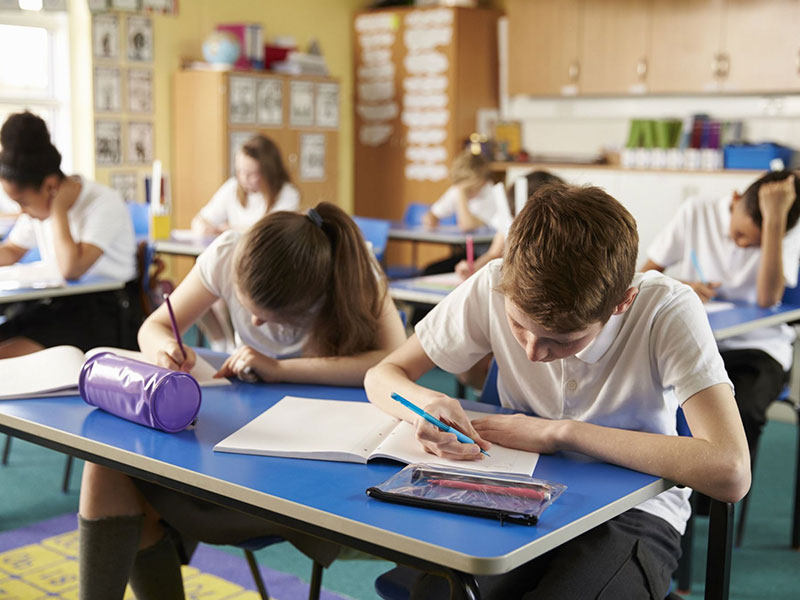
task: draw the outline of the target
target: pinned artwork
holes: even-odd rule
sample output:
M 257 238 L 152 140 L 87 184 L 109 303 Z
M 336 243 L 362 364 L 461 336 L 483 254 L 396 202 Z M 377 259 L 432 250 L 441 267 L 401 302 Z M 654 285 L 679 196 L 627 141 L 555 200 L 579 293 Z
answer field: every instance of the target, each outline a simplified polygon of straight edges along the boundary
M 256 122 L 257 79 L 250 77 L 235 77 L 231 76 L 229 80 L 229 122 L 236 124 L 252 124 Z
M 388 142 L 394 130 L 393 120 L 399 115 L 395 84 L 396 68 L 392 58 L 392 47 L 395 42 L 399 21 L 398 15 L 389 13 L 361 14 L 356 20 L 356 29 L 360 50 L 360 63 L 357 69 L 356 93 L 357 97 L 358 137 L 359 143 L 365 146 L 378 146 Z
M 95 123 L 95 157 L 97 165 L 103 166 L 114 165 L 118 165 L 122 163 L 121 123 L 119 121 L 97 120 Z
M 385 143 L 390 137 L 393 131 L 393 126 L 386 124 L 376 124 L 374 125 L 362 125 L 359 131 L 359 142 L 366 146 L 379 146 Z
M 153 160 L 153 128 L 152 123 L 148 122 L 128 122 L 127 149 L 127 162 L 131 164 L 150 164 Z
M 315 103 L 316 109 L 316 124 L 318 127 L 337 128 L 339 124 L 339 85 L 336 83 L 317 83 L 316 88 L 316 99 Z
M 321 181 L 325 179 L 325 135 L 314 133 L 312 134 L 301 134 L 300 139 L 300 180 L 307 181 Z
M 144 62 L 152 62 L 154 51 L 154 43 L 152 23 L 152 19 L 149 17 L 130 16 L 127 20 L 127 56 L 129 61 Z
M 239 150 L 244 145 L 243 144 L 258 133 L 254 131 L 232 131 L 229 136 L 229 150 L 230 154 L 229 159 L 229 172 L 231 176 L 235 176 L 235 157 Z
M 124 201 L 130 203 L 135 203 L 139 201 L 138 197 L 138 174 L 134 172 L 115 172 L 110 174 L 110 187 L 120 193 Z
M 121 86 L 120 71 L 118 68 L 100 67 L 95 67 L 94 72 L 94 107 L 97 112 L 121 112 Z
M 96 58 L 117 60 L 119 56 L 119 25 L 117 15 L 98 15 L 93 18 L 93 56 Z
M 283 123 L 283 82 L 279 79 L 268 78 L 259 80 L 257 86 L 256 113 L 257 122 L 262 125 L 273 126 L 280 127 Z
M 399 113 L 399 109 L 396 102 L 390 102 L 378 104 L 358 104 L 356 108 L 359 116 L 363 119 L 369 121 L 373 121 L 390 120 L 396 118 Z
M 314 125 L 314 83 L 309 81 L 291 81 L 290 86 L 290 125 L 293 127 L 309 127 Z
M 128 74 L 127 89 L 128 109 L 130 112 L 141 113 L 153 113 L 153 78 L 152 71 L 144 69 L 129 69 Z

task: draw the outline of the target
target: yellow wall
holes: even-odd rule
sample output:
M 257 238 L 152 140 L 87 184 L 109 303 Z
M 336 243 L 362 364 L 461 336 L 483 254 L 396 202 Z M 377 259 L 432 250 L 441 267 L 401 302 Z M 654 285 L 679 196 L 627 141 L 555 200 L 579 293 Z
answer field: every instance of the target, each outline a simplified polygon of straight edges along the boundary
M 365 5 L 365 0 L 184 0 L 179 3 L 179 14 L 175 16 L 153 15 L 155 46 L 154 76 L 155 88 L 155 156 L 163 161 L 165 172 L 170 173 L 174 149 L 171 141 L 172 123 L 172 75 L 179 67 L 183 58 L 202 60 L 202 40 L 220 22 L 250 22 L 263 24 L 265 42 L 277 35 L 292 35 L 301 49 L 305 49 L 310 39 L 316 38 L 320 44 L 332 76 L 338 78 L 341 84 L 340 93 L 339 170 L 338 176 L 339 204 L 350 212 L 353 204 L 352 47 L 351 25 L 353 13 Z M 83 20 L 73 18 L 72 22 L 76 26 L 71 33 L 90 40 L 90 30 L 81 31 Z M 132 170 L 123 166 L 114 169 L 98 168 L 95 176 L 100 181 L 107 182 L 111 170 Z M 75 155 L 86 153 L 80 143 Z M 84 68 L 76 64 L 76 71 Z M 92 137 L 84 136 L 92 143 Z

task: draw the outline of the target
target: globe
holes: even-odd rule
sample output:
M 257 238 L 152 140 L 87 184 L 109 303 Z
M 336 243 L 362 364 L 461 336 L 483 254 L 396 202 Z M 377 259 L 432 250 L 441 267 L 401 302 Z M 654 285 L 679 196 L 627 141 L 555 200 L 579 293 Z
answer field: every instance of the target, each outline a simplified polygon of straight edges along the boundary
M 205 60 L 209 63 L 217 65 L 227 65 L 231 66 L 235 63 L 239 56 L 241 51 L 239 41 L 235 35 L 225 31 L 214 31 L 206 37 L 202 45 L 202 50 Z

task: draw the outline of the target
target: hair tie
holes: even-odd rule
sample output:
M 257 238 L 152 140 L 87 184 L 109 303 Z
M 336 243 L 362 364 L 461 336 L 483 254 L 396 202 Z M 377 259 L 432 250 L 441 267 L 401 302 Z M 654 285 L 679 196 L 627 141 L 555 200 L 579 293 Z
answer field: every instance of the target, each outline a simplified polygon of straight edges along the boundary
M 316 210 L 312 208 L 307 211 L 306 215 L 311 222 L 321 229 L 323 225 L 323 219 Z

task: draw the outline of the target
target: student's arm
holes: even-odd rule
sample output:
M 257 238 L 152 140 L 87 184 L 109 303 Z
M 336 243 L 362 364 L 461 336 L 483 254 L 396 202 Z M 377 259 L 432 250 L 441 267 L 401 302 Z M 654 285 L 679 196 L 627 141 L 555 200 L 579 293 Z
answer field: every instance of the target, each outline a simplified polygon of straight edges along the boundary
M 385 297 L 379 324 L 378 349 L 351 356 L 337 357 L 307 357 L 284 359 L 276 359 L 268 357 L 247 346 L 240 348 L 230 356 L 219 372 L 219 376 L 244 376 L 246 367 L 250 367 L 261 380 L 269 382 L 284 381 L 298 383 L 351 386 L 362 386 L 366 371 L 390 352 L 402 344 L 405 338 L 405 333 L 398 313 L 388 292 Z
M 217 226 L 207 221 L 199 214 L 191 220 L 191 230 L 195 233 L 201 235 L 217 235 L 223 232 L 225 228 Z
M 425 352 L 415 333 L 404 344 L 367 372 L 364 383 L 369 400 L 384 411 L 396 417 L 416 424 L 418 439 L 428 452 L 444 457 L 463 460 L 478 459 L 482 456 L 476 444 L 463 444 L 457 441 L 455 435 L 443 432 L 421 419 L 417 419 L 413 413 L 391 398 L 393 392 L 402 396 L 441 420 L 469 436 L 485 451 L 492 447 L 473 427 L 458 401 L 443 394 L 416 384 L 416 380 L 431 369 L 435 365 Z
M 502 257 L 505 246 L 505 235 L 501 232 L 497 232 L 494 237 L 490 246 L 486 253 L 474 260 L 473 272 L 470 272 L 467 260 L 463 260 L 458 263 L 455 268 L 455 272 L 463 279 L 467 278 L 473 273 L 477 271 L 492 260 Z
M 238 184 L 235 178 L 230 178 L 220 186 L 208 202 L 191 221 L 191 229 L 196 233 L 202 235 L 217 235 L 229 228 L 228 223 L 228 205 L 232 202 L 237 202 L 237 194 Z
M 467 232 L 483 227 L 484 223 L 472 214 L 469 210 L 468 204 L 469 200 L 465 188 L 459 185 L 457 202 L 455 207 L 456 219 L 457 224 L 460 230 Z
M 618 465 L 669 479 L 725 502 L 736 502 L 745 495 L 750 485 L 750 464 L 747 443 L 730 386 L 726 384 L 717 384 L 701 391 L 689 398 L 682 406 L 693 437 L 673 436 L 618 429 L 570 420 L 550 420 L 520 415 L 493 415 L 474 421 L 475 428 L 486 440 L 501 442 L 506 446 L 542 453 L 552 453 L 558 451 L 575 451 Z
M 27 250 L 11 242 L 7 241 L 0 244 L 0 266 L 4 266 L 13 264 L 17 262 L 26 254 Z
M 423 215 L 422 220 L 422 225 L 427 228 L 433 228 L 437 227 L 439 223 L 439 220 L 430 210 Z
M 684 281 L 681 281 L 690 286 L 700 298 L 703 303 L 707 302 L 716 296 L 717 290 L 721 285 L 721 282 Z M 659 265 L 650 259 L 648 259 L 641 269 L 643 271 L 654 270 L 662 273 L 666 267 Z
M 787 223 L 788 214 L 795 200 L 794 174 L 781 181 L 762 184 L 758 193 L 759 207 L 762 214 L 761 258 L 757 278 L 757 303 L 763 307 L 771 307 L 782 299 L 785 287 L 782 250 Z
M 61 185 L 52 203 L 51 210 L 51 219 L 56 262 L 62 276 L 66 279 L 78 279 L 92 266 L 103 253 L 101 248 L 93 244 L 74 240 L 71 233 L 67 213 L 77 199 L 82 187 L 67 179 L 67 183 Z
M 172 332 L 171 323 L 167 307 L 165 302 L 145 320 L 138 332 L 138 342 L 141 350 L 147 358 L 164 367 L 174 370 L 190 371 L 196 360 L 194 351 L 184 343 L 183 347 L 188 355 L 184 357 Z M 217 299 L 202 283 L 197 267 L 193 267 L 191 271 L 172 293 L 170 299 L 179 330 L 182 334 L 206 312 Z

